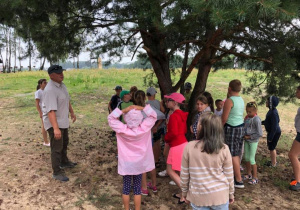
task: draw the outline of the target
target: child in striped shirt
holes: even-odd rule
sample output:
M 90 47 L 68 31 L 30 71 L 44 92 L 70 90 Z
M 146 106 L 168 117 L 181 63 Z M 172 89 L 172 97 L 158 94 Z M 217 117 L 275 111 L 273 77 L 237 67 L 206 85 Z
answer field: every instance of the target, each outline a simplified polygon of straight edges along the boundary
M 198 131 L 197 140 L 188 143 L 184 150 L 181 167 L 181 175 L 180 173 L 182 195 L 186 202 L 190 202 L 192 207 L 194 210 L 211 208 L 218 209 L 228 209 L 229 204 L 234 203 L 234 185 L 232 161 L 231 155 L 228 147 L 224 142 L 224 133 L 222 123 L 220 117 L 212 113 L 206 113 L 202 114 L 198 127 Z

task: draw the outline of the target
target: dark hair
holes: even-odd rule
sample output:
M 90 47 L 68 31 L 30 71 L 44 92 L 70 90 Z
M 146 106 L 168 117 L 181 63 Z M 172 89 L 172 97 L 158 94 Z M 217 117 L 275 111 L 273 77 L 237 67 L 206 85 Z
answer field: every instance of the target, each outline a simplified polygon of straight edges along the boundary
M 231 81 L 230 80 L 229 87 L 230 87 L 232 91 L 236 92 L 240 92 L 242 88 L 242 85 L 240 80 L 236 79 Z
M 39 90 L 41 85 L 44 81 L 48 81 L 45 79 L 42 79 L 38 80 L 37 90 Z
M 137 90 L 138 90 L 136 86 L 132 86 L 130 89 L 131 99 L 131 101 L 134 101 L 135 94 Z
M 144 91 L 140 90 L 139 90 L 135 92 L 134 97 L 134 101 L 133 101 L 135 105 L 139 105 L 140 106 L 145 107 L 145 105 L 146 95 Z
M 202 95 L 206 97 L 208 102 L 208 104 L 210 107 L 212 112 L 214 112 L 215 108 L 214 110 L 214 101 L 212 96 L 209 92 L 205 91 Z
M 209 154 L 218 153 L 219 153 L 220 149 L 224 148 L 224 132 L 222 123 L 220 117 L 216 115 L 211 112 L 207 112 L 202 114 L 198 122 L 197 129 L 198 130 L 197 139 L 202 141 L 203 143 L 203 147 L 201 148 L 201 152 L 205 152 Z M 195 145 L 196 148 L 199 143 L 199 142 Z M 201 124 L 201 129 L 199 129 L 199 128 Z
M 216 101 L 215 99 L 215 105 L 220 102 L 222 102 L 222 100 L 221 99 L 217 99 Z

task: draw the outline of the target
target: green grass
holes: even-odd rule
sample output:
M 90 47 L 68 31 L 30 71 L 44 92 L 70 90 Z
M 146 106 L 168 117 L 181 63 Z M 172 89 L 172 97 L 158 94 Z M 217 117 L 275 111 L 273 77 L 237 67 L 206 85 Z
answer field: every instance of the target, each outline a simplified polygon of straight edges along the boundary
M 107 117 L 107 105 L 111 97 L 114 93 L 114 87 L 119 84 L 125 89 L 129 89 L 134 85 L 145 91 L 147 88 L 144 83 L 144 78 L 152 72 L 149 70 L 144 71 L 139 69 L 125 70 L 114 69 L 102 70 L 93 69 L 91 70 L 77 70 L 67 71 L 64 73 L 65 77 L 64 81 L 71 96 L 71 102 L 77 115 L 79 116 L 80 122 L 84 125 L 90 126 L 96 123 L 106 125 Z M 21 117 L 26 117 L 28 114 L 35 118 L 36 112 L 34 101 L 34 93 L 36 90 L 37 81 L 42 78 L 50 79 L 46 71 L 34 71 L 30 72 L 21 72 L 6 74 L 0 74 L 0 98 L 5 99 L 13 100 L 9 106 L 18 108 L 15 112 Z M 223 99 L 226 97 L 228 84 L 230 80 L 237 78 L 241 80 L 244 87 L 248 87 L 247 75 L 252 73 L 242 70 L 235 70 L 220 70 L 216 72 L 211 72 L 208 79 L 206 90 L 212 93 L 214 99 Z M 280 141 L 279 146 L 285 147 L 291 144 L 292 135 L 294 134 L 293 121 L 297 109 L 296 105 L 291 103 L 285 104 L 281 104 L 277 107 L 281 118 L 281 124 L 283 128 L 293 130 L 283 135 L 283 141 Z M 194 69 L 187 81 L 193 84 L 196 82 L 197 70 Z M 267 107 L 259 106 L 258 114 L 263 120 L 267 111 Z M 254 100 L 254 94 L 241 94 L 246 102 Z M 177 81 L 179 77 L 179 73 L 173 76 L 173 80 Z

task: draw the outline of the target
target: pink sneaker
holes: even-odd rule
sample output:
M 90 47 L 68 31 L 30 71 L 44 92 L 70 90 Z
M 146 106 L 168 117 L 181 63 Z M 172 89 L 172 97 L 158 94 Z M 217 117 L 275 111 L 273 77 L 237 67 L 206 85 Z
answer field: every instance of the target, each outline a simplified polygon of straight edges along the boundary
M 145 189 L 145 190 L 141 188 L 141 195 L 149 196 L 148 195 L 149 193 L 147 189 Z
M 156 193 L 157 191 L 157 187 L 156 186 L 152 186 L 152 183 L 150 182 L 148 182 L 147 186 L 150 190 L 151 188 L 153 192 Z

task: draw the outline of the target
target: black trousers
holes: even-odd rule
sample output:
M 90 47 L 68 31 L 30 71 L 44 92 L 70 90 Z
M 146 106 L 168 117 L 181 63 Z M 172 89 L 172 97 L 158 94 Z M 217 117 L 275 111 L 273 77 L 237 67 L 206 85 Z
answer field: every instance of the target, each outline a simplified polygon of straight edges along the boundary
M 69 142 L 68 129 L 61 129 L 60 127 L 61 135 L 61 139 L 55 139 L 54 136 L 54 129 L 52 128 L 50 128 L 46 131 L 48 131 L 50 137 L 51 151 L 51 158 L 53 173 L 53 175 L 64 174 L 64 170 L 62 169 L 60 169 L 60 165 L 63 164 L 65 164 L 69 162 L 67 155 L 67 147 Z

